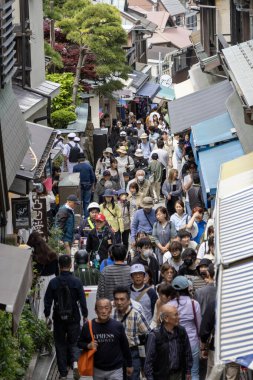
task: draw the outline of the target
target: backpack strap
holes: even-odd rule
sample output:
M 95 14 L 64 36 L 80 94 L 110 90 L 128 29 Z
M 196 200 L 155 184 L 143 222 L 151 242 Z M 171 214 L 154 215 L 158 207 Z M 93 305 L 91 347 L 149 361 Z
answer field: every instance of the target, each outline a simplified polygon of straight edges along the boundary
M 148 291 L 151 287 L 147 287 L 149 288 L 146 288 L 143 290 L 142 291 L 135 300 L 135 301 L 139 302 L 142 298 Z

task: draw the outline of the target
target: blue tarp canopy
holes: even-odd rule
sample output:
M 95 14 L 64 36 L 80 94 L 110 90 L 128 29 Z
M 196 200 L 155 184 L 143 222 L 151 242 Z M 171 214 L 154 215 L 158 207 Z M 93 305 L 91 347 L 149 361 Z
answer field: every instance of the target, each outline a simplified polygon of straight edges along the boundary
M 171 101 L 175 99 L 175 93 L 174 88 L 170 87 L 160 86 L 160 91 L 157 93 L 156 97 L 162 99 Z
M 244 155 L 242 147 L 238 139 L 234 141 L 228 142 L 207 150 L 199 152 L 199 161 L 200 177 L 202 189 L 204 200 L 207 206 L 207 200 L 208 194 L 212 195 L 216 194 L 217 185 L 220 171 L 221 164 L 239 157 Z
M 196 147 L 233 139 L 234 137 L 231 130 L 234 126 L 228 113 L 227 112 L 220 115 L 210 119 L 204 121 L 199 123 L 192 126 L 192 134 L 193 142 Z
M 196 162 L 198 160 L 198 156 L 197 152 L 206 149 L 208 145 L 227 141 L 235 139 L 236 137 L 232 130 L 234 126 L 228 112 L 227 112 L 213 118 L 206 120 L 192 126 L 191 129 L 192 133 L 191 134 L 191 143 Z
M 152 99 L 158 92 L 160 89 L 160 85 L 156 83 L 146 82 L 136 94 L 136 96 L 139 96 L 148 97 Z

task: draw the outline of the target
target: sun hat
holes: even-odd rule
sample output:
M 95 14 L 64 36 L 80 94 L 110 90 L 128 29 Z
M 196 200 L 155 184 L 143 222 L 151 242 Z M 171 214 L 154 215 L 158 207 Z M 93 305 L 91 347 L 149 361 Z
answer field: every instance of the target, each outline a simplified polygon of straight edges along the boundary
M 122 189 L 118 190 L 117 193 L 118 197 L 123 194 L 127 194 L 128 196 L 128 192 L 126 190 Z
M 75 138 L 76 136 L 77 135 L 73 132 L 70 133 L 66 136 L 69 138 Z
M 127 154 L 127 153 L 126 149 L 122 146 L 118 149 L 117 148 L 117 152 L 120 153 Z
M 135 154 L 133 154 L 137 157 L 143 157 L 144 155 L 143 156 L 143 151 L 140 149 L 136 149 Z
M 108 147 L 102 152 L 107 153 L 113 154 L 112 148 Z
M 101 196 L 105 197 L 109 196 L 107 197 L 113 197 L 115 194 L 114 190 L 110 189 L 106 189 L 103 195 Z
M 145 271 L 144 265 L 140 264 L 133 264 L 130 268 L 130 274 L 139 273 L 145 273 L 143 274 L 147 273 Z
M 189 283 L 186 277 L 182 276 L 177 276 L 172 282 L 172 287 L 177 290 L 181 290 L 186 289 L 189 287 Z
M 141 207 L 144 208 L 149 207 L 153 207 L 154 204 L 153 201 L 152 197 L 144 197 L 141 202 Z
M 149 136 L 145 133 L 143 133 L 140 137 L 140 139 L 147 139 L 148 137 Z

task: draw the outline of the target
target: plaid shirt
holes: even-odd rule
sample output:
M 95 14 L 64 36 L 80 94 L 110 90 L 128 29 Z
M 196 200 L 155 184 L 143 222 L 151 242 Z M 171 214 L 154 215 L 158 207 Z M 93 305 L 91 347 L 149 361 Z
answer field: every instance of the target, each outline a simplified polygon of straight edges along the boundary
M 151 330 L 148 323 L 143 315 L 138 311 L 130 305 L 125 314 L 127 314 L 131 308 L 131 310 L 127 317 L 123 322 L 123 326 L 124 326 L 129 345 L 130 348 L 136 346 L 140 345 L 140 342 L 139 335 L 146 334 L 150 332 Z M 114 308 L 112 314 L 112 318 L 113 318 L 118 321 L 121 322 L 124 317 L 124 315 L 120 314 L 116 308 Z

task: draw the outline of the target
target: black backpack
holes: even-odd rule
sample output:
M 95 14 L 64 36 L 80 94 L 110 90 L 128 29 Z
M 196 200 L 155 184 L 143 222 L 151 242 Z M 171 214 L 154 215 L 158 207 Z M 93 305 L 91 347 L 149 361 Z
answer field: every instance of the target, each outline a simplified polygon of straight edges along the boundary
M 59 286 L 57 290 L 57 312 L 59 316 L 62 321 L 69 321 L 73 320 L 73 309 L 72 298 L 71 293 L 66 281 L 64 280 L 59 279 Z
M 68 144 L 70 147 L 70 151 L 68 159 L 70 163 L 74 163 L 78 162 L 79 155 L 80 151 L 80 147 L 79 149 L 77 142 L 73 147 L 69 142 Z

